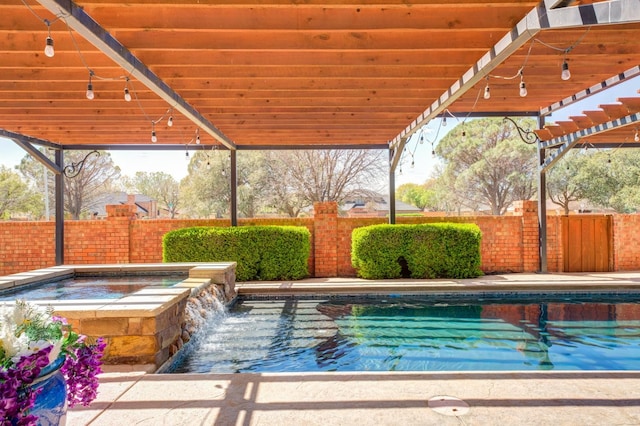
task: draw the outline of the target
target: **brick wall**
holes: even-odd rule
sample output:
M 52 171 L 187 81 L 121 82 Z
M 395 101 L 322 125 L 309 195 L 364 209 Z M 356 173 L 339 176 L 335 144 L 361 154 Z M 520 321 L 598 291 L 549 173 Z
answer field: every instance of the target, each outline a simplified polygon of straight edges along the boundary
M 65 234 L 64 255 L 66 264 L 137 263 L 153 263 L 162 261 L 162 236 L 171 230 L 194 226 L 229 226 L 229 221 L 225 219 L 191 220 L 170 219 L 142 220 L 133 218 L 125 206 L 118 206 L 106 220 L 65 221 Z M 532 272 L 538 269 L 537 203 L 528 201 L 517 204 L 513 216 L 425 217 L 399 217 L 397 223 L 469 222 L 476 223 L 483 233 L 481 252 L 482 269 L 487 273 L 498 272 Z M 316 277 L 355 276 L 355 271 L 351 265 L 351 233 L 353 228 L 386 222 L 386 218 L 350 218 L 338 217 L 336 203 L 319 203 L 314 206 L 315 214 L 314 218 L 275 218 L 239 219 L 239 225 L 282 225 L 305 226 L 312 234 L 312 247 L 309 268 L 311 275 Z M 55 222 L 0 222 L 0 276 L 55 265 Z M 640 215 L 614 215 L 613 227 L 614 270 L 640 270 Z M 548 242 L 548 269 L 552 272 L 562 271 L 561 216 L 547 216 Z
M 614 270 L 636 270 L 640 269 L 640 215 L 635 214 L 633 215 L 613 215 L 613 240 Z

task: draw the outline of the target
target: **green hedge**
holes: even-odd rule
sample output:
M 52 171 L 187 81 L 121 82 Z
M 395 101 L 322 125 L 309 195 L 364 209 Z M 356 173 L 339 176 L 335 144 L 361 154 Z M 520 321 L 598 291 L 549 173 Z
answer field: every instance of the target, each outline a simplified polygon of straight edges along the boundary
M 270 280 L 301 279 L 308 276 L 308 261 L 310 254 L 310 232 L 306 227 L 284 226 L 246 226 L 229 228 L 211 227 L 196 227 L 180 229 L 169 232 L 163 236 L 163 262 L 202 262 L 233 261 L 237 262 L 236 277 L 237 281 L 256 280 Z
M 480 250 L 481 232 L 478 226 L 473 224 L 435 223 L 433 224 L 401 225 L 376 225 L 353 229 L 352 237 L 352 263 L 360 277 L 368 279 L 387 279 L 400 278 L 405 276 L 413 278 L 470 278 L 482 275 L 480 268 Z

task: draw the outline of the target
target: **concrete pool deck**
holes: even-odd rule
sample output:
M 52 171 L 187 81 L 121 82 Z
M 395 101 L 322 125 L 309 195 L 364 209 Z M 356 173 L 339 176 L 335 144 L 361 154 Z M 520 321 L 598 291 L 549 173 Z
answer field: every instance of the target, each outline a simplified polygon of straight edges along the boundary
M 640 371 L 614 372 L 568 372 L 556 371 L 512 372 L 442 372 L 436 373 L 408 372 L 368 373 L 191 374 L 186 375 L 147 374 L 143 366 L 109 368 L 102 376 L 98 397 L 90 407 L 77 407 L 69 411 L 67 425 L 392 425 L 640 425 Z M 296 293 L 311 294 L 395 293 L 402 290 L 412 293 L 451 291 L 537 291 L 640 290 L 640 272 L 618 273 L 544 274 L 515 274 L 493 275 L 467 280 L 394 280 L 375 282 L 350 278 L 313 279 L 296 282 L 240 283 L 236 286 L 239 294 L 283 295 Z

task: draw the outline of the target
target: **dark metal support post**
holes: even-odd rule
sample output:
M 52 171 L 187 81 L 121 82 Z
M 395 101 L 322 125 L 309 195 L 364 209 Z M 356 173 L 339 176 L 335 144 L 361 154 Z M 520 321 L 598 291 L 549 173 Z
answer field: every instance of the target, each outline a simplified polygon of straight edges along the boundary
M 55 174 L 55 258 L 56 265 L 60 265 L 64 264 L 64 181 L 64 174 L 59 172 Z M 59 149 L 55 151 L 55 163 L 59 170 L 62 170 L 64 166 L 64 157 L 63 150 Z
M 231 195 L 230 202 L 230 206 L 231 226 L 237 226 L 237 150 L 230 150 L 230 189 Z
M 542 167 L 545 161 L 545 149 L 541 147 L 541 143 L 539 140 L 537 144 L 538 162 L 538 206 L 539 228 L 539 273 L 548 273 L 547 256 L 547 223 L 546 200 L 546 172 Z M 539 128 L 544 128 L 545 116 L 538 116 L 538 124 Z
M 396 218 L 395 187 L 395 174 L 394 167 L 391 166 L 389 172 L 389 224 L 396 224 Z M 390 164 L 392 164 L 393 156 L 393 150 L 389 150 L 389 158 Z

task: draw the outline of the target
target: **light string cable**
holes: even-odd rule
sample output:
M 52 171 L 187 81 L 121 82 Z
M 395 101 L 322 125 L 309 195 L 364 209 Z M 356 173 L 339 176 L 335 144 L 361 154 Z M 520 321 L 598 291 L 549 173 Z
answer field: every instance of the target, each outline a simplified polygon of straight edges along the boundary
M 55 19 L 51 21 L 47 19 L 40 16 L 25 0 L 20 0 L 27 8 L 36 18 L 47 26 L 48 35 L 46 39 L 44 52 L 47 57 L 52 57 L 55 55 L 53 38 L 51 36 L 51 25 L 64 17 L 64 14 L 55 15 Z
M 592 26 L 589 26 L 579 38 L 578 40 L 568 47 L 564 48 L 554 46 L 541 40 L 538 38 L 534 38 L 533 40 L 539 43 L 548 48 L 558 51 L 564 52 L 565 56 L 581 43 L 589 32 Z
M 589 32 L 592 26 L 589 26 L 584 32 L 578 39 L 578 40 L 571 45 L 563 48 L 552 45 L 543 41 L 538 38 L 533 38 L 530 43 L 527 53 L 524 60 L 522 64 L 518 70 L 514 75 L 510 76 L 504 76 L 492 74 L 487 74 L 487 79 L 491 78 L 507 80 L 512 80 L 521 77 L 522 81 L 523 72 L 527 64 L 530 57 L 533 46 L 536 42 L 548 48 L 558 51 L 564 52 L 563 71 L 566 63 L 566 55 L 570 52 L 582 42 Z
M 460 124 L 460 119 L 446 108 L 443 112 L 443 119 L 439 123 L 434 136 L 433 139 L 426 138 L 427 143 L 431 145 L 432 150 L 431 154 L 435 157 L 435 143 L 438 139 L 439 134 L 441 130 L 444 126 L 443 122 L 447 114 L 451 117 L 456 119 Z M 481 93 L 483 93 L 484 89 L 480 89 L 477 94 L 475 100 L 470 111 L 466 115 L 461 122 L 464 125 L 466 121 L 475 110 L 478 102 L 480 98 Z M 414 156 L 417 149 L 418 144 L 423 144 L 425 140 L 424 133 L 424 125 L 421 129 L 419 138 L 417 142 L 411 155 Z M 465 136 L 465 131 L 463 127 L 463 136 Z
M 128 102 L 127 95 L 131 98 L 135 99 L 136 104 L 147 122 L 151 122 L 151 142 L 153 143 L 157 142 L 157 134 L 155 128 L 156 124 L 163 120 L 169 115 L 171 119 L 171 123 L 170 128 L 173 124 L 173 119 L 172 115 L 173 107 L 171 107 L 157 119 L 153 119 L 146 111 L 141 102 L 134 85 L 130 77 L 133 72 L 128 72 L 128 74 L 115 77 L 104 77 L 96 74 L 94 70 L 89 66 L 80 48 L 71 28 L 63 17 L 63 19 L 67 27 L 70 37 L 84 67 L 89 71 L 90 85 L 91 85 L 91 77 L 103 81 L 112 81 L 125 80 L 125 101 Z M 91 90 L 93 89 L 92 85 Z
M 130 92 L 131 91 L 135 97 L 136 103 L 146 121 L 150 122 L 152 126 L 152 142 L 156 142 L 157 138 L 155 134 L 155 125 L 164 119 L 168 116 L 167 126 L 172 127 L 174 123 L 173 112 L 175 105 L 170 107 L 162 116 L 155 120 L 150 117 L 145 110 L 136 92 L 131 77 L 132 71 L 126 75 L 122 75 L 115 77 L 106 77 L 98 75 L 88 64 L 82 52 L 71 28 L 66 19 L 70 15 L 62 13 L 59 14 L 51 21 L 39 15 L 25 0 L 20 0 L 23 4 L 36 18 L 47 26 L 48 34 L 46 41 L 45 55 L 49 57 L 54 57 L 53 41 L 51 34 L 50 26 L 59 20 L 63 21 L 66 27 L 73 45 L 84 67 L 89 72 L 87 91 L 86 95 L 88 99 L 93 99 L 94 95 L 92 81 L 94 79 L 105 81 L 114 81 L 125 80 L 124 95 L 124 100 L 128 102 L 132 99 Z M 199 132 L 196 131 L 196 137 L 199 142 Z M 187 145 L 194 141 L 192 138 Z

